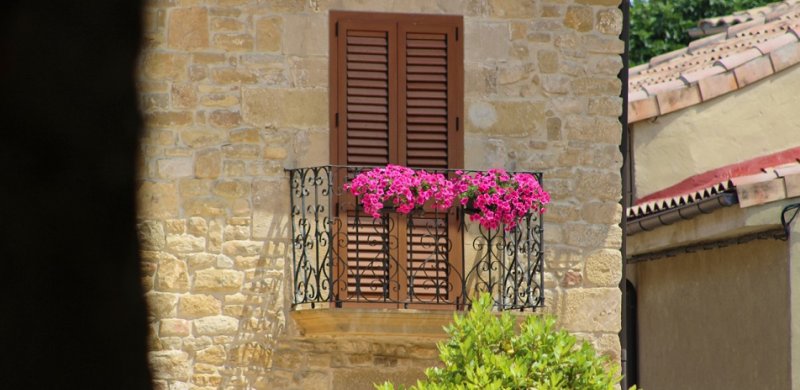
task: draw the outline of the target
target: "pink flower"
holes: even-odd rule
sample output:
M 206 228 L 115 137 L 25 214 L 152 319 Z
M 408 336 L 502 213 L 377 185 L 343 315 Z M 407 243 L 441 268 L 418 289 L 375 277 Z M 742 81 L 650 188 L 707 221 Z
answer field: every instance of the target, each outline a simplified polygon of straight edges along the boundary
M 378 219 L 385 204 L 392 204 L 399 213 L 407 214 L 429 203 L 437 210 L 447 210 L 458 200 L 458 204 L 465 207 L 471 202 L 477 213 L 470 216 L 470 220 L 479 222 L 483 226 L 490 229 L 497 229 L 502 224 L 507 231 L 515 228 L 517 224 L 531 212 L 545 213 L 544 205 L 550 203 L 550 196 L 540 185 L 533 175 L 524 173 L 510 174 L 502 169 L 492 169 L 486 172 L 467 174 L 460 170 L 455 171 L 452 180 L 439 173 L 430 173 L 424 170 L 415 171 L 409 168 L 395 165 L 388 165 L 384 168 L 377 168 L 360 173 L 350 182 L 344 185 L 344 189 L 360 199 L 361 204 L 367 214 Z

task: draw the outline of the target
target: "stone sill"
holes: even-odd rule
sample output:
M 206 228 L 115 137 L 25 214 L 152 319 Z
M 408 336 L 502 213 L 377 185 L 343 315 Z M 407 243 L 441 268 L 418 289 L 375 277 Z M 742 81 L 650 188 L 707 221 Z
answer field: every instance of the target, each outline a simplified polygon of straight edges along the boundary
M 325 308 L 320 309 L 292 310 L 291 315 L 300 328 L 303 335 L 308 337 L 321 336 L 409 336 L 433 338 L 442 338 L 446 337 L 443 327 L 451 323 L 455 312 L 451 310 L 382 309 Z

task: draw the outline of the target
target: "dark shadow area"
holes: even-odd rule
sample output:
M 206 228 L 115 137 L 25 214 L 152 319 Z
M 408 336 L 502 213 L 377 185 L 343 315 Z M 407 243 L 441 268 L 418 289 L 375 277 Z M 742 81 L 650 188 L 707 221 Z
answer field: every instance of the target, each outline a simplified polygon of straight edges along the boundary
M 92 0 L 77 2 L 8 1 L 0 5 L 0 252 L 0 274 L 2 278 L 0 337 L 3 359 L 0 389 L 146 389 L 151 387 L 146 357 L 146 310 L 141 288 L 137 240 L 135 230 L 135 175 L 137 143 L 141 126 L 134 83 L 135 66 L 140 40 L 141 2 L 126 0 Z

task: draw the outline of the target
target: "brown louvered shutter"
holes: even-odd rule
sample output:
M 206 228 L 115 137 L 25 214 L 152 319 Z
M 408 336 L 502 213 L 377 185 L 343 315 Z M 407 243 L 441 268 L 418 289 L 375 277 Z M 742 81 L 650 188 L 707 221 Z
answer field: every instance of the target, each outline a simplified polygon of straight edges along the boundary
M 383 166 L 390 163 L 431 170 L 463 167 L 463 136 L 459 121 L 463 108 L 463 46 L 458 37 L 463 19 L 453 16 L 358 13 L 331 11 L 331 159 L 333 164 L 353 166 Z M 446 303 L 460 292 L 460 285 L 452 280 L 454 267 L 447 267 L 451 259 L 457 259 L 460 267 L 462 245 L 455 213 L 429 212 L 411 218 L 393 213 L 379 220 L 358 213 L 353 200 L 344 196 L 337 199 L 341 232 L 346 238 L 338 243 L 334 270 L 339 298 L 347 304 L 365 302 L 398 302 L 413 307 L 425 303 Z M 340 187 L 346 178 L 340 168 L 336 186 Z
M 351 166 L 383 166 L 397 160 L 397 145 L 393 140 L 397 137 L 396 84 L 397 80 L 396 25 L 363 20 L 356 18 L 336 21 L 334 34 L 338 34 L 336 50 L 336 113 L 338 121 L 336 140 L 338 152 L 333 163 Z M 397 300 L 397 288 L 389 289 L 389 282 L 397 273 L 398 263 L 388 256 L 385 238 L 389 236 L 389 228 L 397 225 L 391 218 L 374 219 L 355 210 L 355 200 L 350 198 L 341 200 L 340 214 L 346 239 L 341 242 L 335 267 L 338 295 L 341 300 L 354 303 L 377 303 Z M 353 173 L 338 169 L 339 186 Z M 394 291 L 393 297 L 388 295 L 388 291 Z
M 463 167 L 463 136 L 458 122 L 462 113 L 463 87 L 462 65 L 463 47 L 459 38 L 460 18 L 444 17 L 435 21 L 409 20 L 400 22 L 398 29 L 399 162 L 403 165 L 434 171 L 439 169 L 458 168 Z M 456 303 L 453 298 L 460 295 L 461 289 L 460 282 L 454 273 L 461 273 L 461 253 L 463 245 L 454 208 L 447 212 L 426 211 L 423 216 L 412 216 L 407 224 L 406 269 L 409 296 L 408 300 L 417 307 L 429 304 Z

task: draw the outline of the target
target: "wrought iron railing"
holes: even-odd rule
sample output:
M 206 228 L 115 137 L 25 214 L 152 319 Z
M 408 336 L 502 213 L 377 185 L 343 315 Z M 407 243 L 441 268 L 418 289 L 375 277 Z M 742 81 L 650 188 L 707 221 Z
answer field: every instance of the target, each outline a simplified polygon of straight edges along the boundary
M 289 169 L 292 228 L 292 277 L 293 305 L 316 307 L 323 305 L 342 307 L 450 308 L 457 310 L 468 308 L 472 299 L 482 292 L 491 292 L 498 310 L 534 310 L 544 304 L 543 285 L 543 230 L 541 216 L 537 213 L 529 213 L 513 230 L 489 229 L 469 220 L 468 212 L 460 206 L 446 212 L 430 210 L 404 215 L 388 210 L 377 219 L 365 214 L 354 197 L 344 192 L 342 185 L 356 174 L 373 167 L 329 166 Z M 452 175 L 454 170 L 440 170 L 445 174 Z M 532 173 L 541 182 L 541 173 Z

